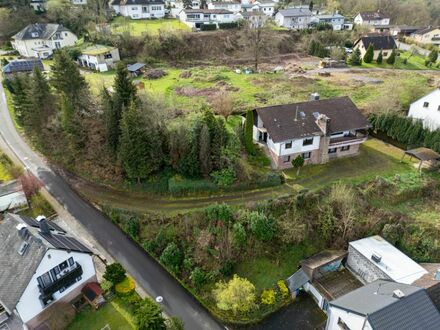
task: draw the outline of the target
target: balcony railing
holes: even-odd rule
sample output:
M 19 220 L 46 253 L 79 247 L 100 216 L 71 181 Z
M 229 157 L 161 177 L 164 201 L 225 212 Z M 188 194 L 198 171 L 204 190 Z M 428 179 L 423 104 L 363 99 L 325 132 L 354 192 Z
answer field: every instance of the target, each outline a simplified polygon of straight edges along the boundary
M 336 146 L 346 144 L 351 144 L 360 143 L 364 142 L 367 138 L 367 135 L 359 133 L 355 135 L 349 134 L 351 135 L 335 138 L 331 138 L 329 144 L 329 146 Z

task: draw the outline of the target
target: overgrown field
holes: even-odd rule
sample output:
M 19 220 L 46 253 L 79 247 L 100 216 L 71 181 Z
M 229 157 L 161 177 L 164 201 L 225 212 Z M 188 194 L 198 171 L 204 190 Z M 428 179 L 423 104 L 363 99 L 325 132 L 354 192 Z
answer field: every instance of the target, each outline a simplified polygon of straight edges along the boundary
M 128 33 L 134 36 L 140 36 L 145 33 L 158 34 L 159 30 L 173 30 L 190 31 L 190 28 L 188 26 L 176 19 L 168 19 L 146 20 L 131 20 L 121 16 L 114 19 L 111 23 L 111 29 L 113 33 L 118 34 Z

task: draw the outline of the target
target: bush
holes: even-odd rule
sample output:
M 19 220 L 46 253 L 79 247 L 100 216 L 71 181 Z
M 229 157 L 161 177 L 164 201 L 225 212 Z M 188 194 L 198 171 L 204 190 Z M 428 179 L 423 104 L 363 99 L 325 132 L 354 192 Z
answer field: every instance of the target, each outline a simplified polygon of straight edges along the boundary
M 203 24 L 200 26 L 200 30 L 203 31 L 212 31 L 217 29 L 217 25 L 215 24 Z
M 219 23 L 218 25 L 220 30 L 221 29 L 229 29 L 238 28 L 239 26 L 238 22 L 230 22 L 228 23 Z
M 107 265 L 104 273 L 103 278 L 115 285 L 121 282 L 125 279 L 126 275 L 125 269 L 123 268 L 121 264 L 117 263 L 112 263 L 114 264 Z
M 268 218 L 267 216 L 262 213 L 256 211 L 252 211 L 247 217 L 250 224 L 251 229 L 256 238 L 262 241 L 270 241 L 274 236 L 276 231 L 276 227 L 274 222 L 272 218 Z
M 127 222 L 125 226 L 125 230 L 133 239 L 137 240 L 138 238 L 140 227 L 138 218 L 134 217 L 131 217 Z
M 183 195 L 189 193 L 193 193 L 201 191 L 218 191 L 218 186 L 213 182 L 209 180 L 205 179 L 193 179 L 183 178 L 179 176 L 174 176 L 168 180 L 168 187 L 169 191 L 172 195 L 176 195 L 178 196 Z
M 377 58 L 376 62 L 379 64 L 381 64 L 383 61 L 383 57 L 382 50 L 380 50 L 380 51 Z M 406 64 L 405 62 L 404 64 Z
M 363 58 L 363 61 L 366 63 L 371 63 L 373 61 L 374 55 L 374 48 L 372 44 L 370 43 L 365 54 Z
M 206 280 L 206 274 L 200 267 L 196 267 L 191 273 L 190 277 L 191 281 L 192 284 L 194 288 L 199 289 L 205 284 Z
M 159 69 L 149 69 L 144 75 L 145 78 L 150 80 L 159 79 L 167 75 L 166 71 Z
M 245 130 L 244 135 L 245 147 L 248 154 L 253 155 L 255 154 L 255 147 L 253 141 L 253 133 L 254 117 L 253 112 L 252 110 L 248 110 L 246 114 Z
M 246 231 L 243 225 L 239 223 L 235 223 L 233 226 L 233 232 L 232 230 L 233 240 L 233 244 L 236 246 L 243 246 L 247 239 Z
M 223 276 L 228 277 L 232 275 L 234 270 L 234 264 L 232 261 L 228 260 L 223 264 L 223 265 L 220 270 L 220 272 Z
M 167 246 L 162 253 L 160 257 L 160 261 L 168 268 L 174 273 L 178 273 L 183 259 L 183 255 L 181 251 L 177 245 L 173 242 L 172 242 L 167 245 Z
M 254 307 L 255 297 L 255 286 L 249 281 L 236 275 L 227 283 L 223 282 L 216 283 L 216 287 L 213 291 L 213 295 L 216 302 L 218 308 L 222 310 L 228 311 L 232 311 L 235 316 L 238 313 L 245 313 Z
M 386 59 L 387 64 L 393 65 L 395 63 L 396 57 L 396 53 L 394 49 L 393 49 L 390 55 L 387 59 L 387 61 Z
M 125 295 L 131 294 L 134 291 L 135 287 L 135 283 L 134 281 L 131 277 L 127 276 L 126 276 L 124 280 L 115 285 L 115 290 L 118 294 Z
M 275 302 L 275 291 L 272 289 L 267 289 L 269 290 L 264 290 L 261 295 L 261 303 L 267 305 L 273 305 Z
M 221 187 L 227 187 L 233 184 L 236 178 L 235 177 L 235 171 L 229 168 L 224 168 L 224 169 L 217 171 L 215 171 L 210 174 L 216 184 Z
M 138 307 L 135 311 L 135 315 L 137 323 L 137 329 L 142 330 L 166 330 L 165 318 L 164 320 L 161 310 L 159 306 L 149 298 L 146 298 L 140 303 Z
M 168 318 L 166 321 L 167 330 L 184 330 L 184 324 L 182 320 L 176 317 L 170 317 L 172 318 Z
M 218 204 L 216 203 L 206 208 L 205 213 L 208 220 L 212 222 L 221 221 L 228 225 L 233 221 L 234 216 L 233 212 L 231 208 L 228 204 L 222 203 L 223 204 Z
M 289 294 L 289 290 L 284 280 L 279 280 L 278 282 L 277 280 L 277 285 L 280 292 L 283 297 L 287 297 Z

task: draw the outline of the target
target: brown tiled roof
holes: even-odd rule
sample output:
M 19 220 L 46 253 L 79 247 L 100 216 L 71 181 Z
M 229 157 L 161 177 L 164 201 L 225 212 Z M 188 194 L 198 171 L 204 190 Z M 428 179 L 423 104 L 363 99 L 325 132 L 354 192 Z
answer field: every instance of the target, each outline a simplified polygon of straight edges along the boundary
M 275 142 L 280 142 L 292 139 L 316 135 L 322 135 L 322 132 L 316 123 L 316 115 L 323 114 L 330 118 L 329 133 L 333 133 L 370 127 L 369 123 L 356 106 L 348 97 L 339 97 L 328 99 L 265 107 L 254 109 L 261 119 L 271 138 Z M 298 111 L 296 120 L 294 119 Z

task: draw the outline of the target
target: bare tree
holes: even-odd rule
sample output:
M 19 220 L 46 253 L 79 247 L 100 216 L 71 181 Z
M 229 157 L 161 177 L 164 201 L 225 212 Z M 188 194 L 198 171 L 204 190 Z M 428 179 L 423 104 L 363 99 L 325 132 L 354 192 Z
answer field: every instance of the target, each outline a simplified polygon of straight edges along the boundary
M 40 189 L 43 185 L 43 183 L 30 173 L 25 173 L 27 174 L 22 174 L 19 178 L 21 184 L 24 192 L 27 198 L 29 199 L 33 196 L 38 193 Z
M 216 114 L 224 117 L 227 122 L 228 117 L 232 114 L 234 106 L 232 97 L 231 97 L 230 93 L 227 92 L 223 90 L 217 94 L 216 95 L 212 100 L 211 102 L 213 109 Z

